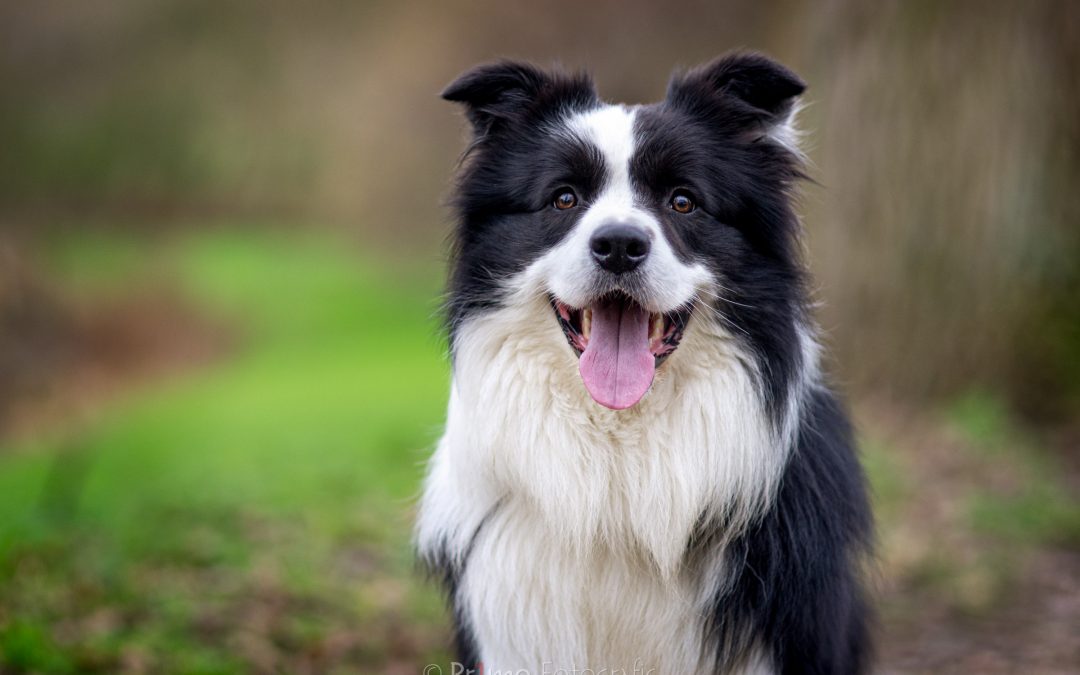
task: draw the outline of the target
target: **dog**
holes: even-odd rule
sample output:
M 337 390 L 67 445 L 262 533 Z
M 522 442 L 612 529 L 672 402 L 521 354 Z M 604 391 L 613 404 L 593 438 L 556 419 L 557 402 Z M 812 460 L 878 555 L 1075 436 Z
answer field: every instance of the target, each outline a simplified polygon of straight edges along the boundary
M 462 105 L 472 130 L 451 199 L 456 212 L 446 306 L 452 375 L 445 431 L 431 459 L 418 512 L 416 542 L 420 558 L 444 582 L 455 623 L 459 670 L 491 673 L 861 673 L 871 660 L 872 615 L 863 573 L 872 543 L 872 518 L 846 412 L 822 375 L 792 192 L 806 175 L 794 120 L 805 85 L 793 72 L 763 55 L 739 51 L 672 77 L 663 101 L 645 106 L 603 103 L 588 76 L 508 61 L 474 67 L 449 85 L 442 98 Z

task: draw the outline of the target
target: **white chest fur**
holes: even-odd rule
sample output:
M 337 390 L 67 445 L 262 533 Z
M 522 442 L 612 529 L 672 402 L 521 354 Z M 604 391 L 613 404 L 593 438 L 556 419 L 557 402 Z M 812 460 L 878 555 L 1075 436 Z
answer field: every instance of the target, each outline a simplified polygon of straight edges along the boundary
M 703 316 L 692 320 L 679 350 L 659 369 L 650 393 L 633 409 L 617 412 L 602 408 L 589 398 L 578 375 L 576 362 L 554 320 L 542 321 L 550 311 L 542 294 L 523 293 L 513 301 L 460 327 L 455 342 L 455 373 L 445 433 L 433 458 L 421 507 L 417 536 L 422 553 L 444 548 L 457 561 L 468 560 L 457 592 L 487 668 L 557 672 L 558 668 L 623 668 L 626 673 L 695 673 L 710 667 L 702 652 L 703 610 L 716 591 L 718 565 L 686 566 L 684 556 L 691 533 L 702 517 L 725 512 L 735 527 L 764 507 L 773 494 L 787 456 L 787 446 L 765 414 L 755 384 L 754 361 L 712 321 Z

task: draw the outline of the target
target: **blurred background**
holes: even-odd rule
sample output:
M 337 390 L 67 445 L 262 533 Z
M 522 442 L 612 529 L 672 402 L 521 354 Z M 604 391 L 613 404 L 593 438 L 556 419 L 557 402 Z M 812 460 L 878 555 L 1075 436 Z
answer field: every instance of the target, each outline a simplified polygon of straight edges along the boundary
M 412 673 L 449 659 L 447 622 L 438 593 L 414 570 L 408 536 L 424 460 L 439 432 L 449 377 L 437 313 L 449 216 L 443 205 L 465 132 L 460 113 L 436 95 L 456 74 L 478 61 L 507 56 L 592 69 L 603 97 L 633 103 L 661 98 L 669 72 L 739 46 L 764 50 L 794 68 L 810 85 L 803 120 L 814 167 L 801 204 L 833 377 L 852 403 L 880 522 L 880 558 L 873 573 L 881 607 L 881 673 L 1067 673 L 1080 669 L 1080 6 L 1072 2 L 568 2 L 471 1 L 431 3 L 131 0 L 79 2 L 0 3 L 0 673 Z

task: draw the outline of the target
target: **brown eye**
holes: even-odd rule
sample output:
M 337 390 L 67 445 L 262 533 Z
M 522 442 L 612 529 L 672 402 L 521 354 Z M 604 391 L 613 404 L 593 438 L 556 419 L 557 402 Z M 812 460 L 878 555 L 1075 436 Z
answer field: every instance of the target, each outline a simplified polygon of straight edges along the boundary
M 687 214 L 692 212 L 696 207 L 695 202 L 688 192 L 680 190 L 673 195 L 670 204 L 672 209 L 681 214 Z
M 558 209 L 563 210 L 573 208 L 577 203 L 577 197 L 573 191 L 565 190 L 558 193 L 555 198 L 553 204 Z

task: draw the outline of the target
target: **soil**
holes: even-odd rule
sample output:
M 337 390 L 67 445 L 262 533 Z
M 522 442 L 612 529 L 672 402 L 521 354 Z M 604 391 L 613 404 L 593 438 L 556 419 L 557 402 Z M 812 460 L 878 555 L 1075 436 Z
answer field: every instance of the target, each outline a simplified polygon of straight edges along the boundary
M 234 341 L 229 331 L 200 315 L 176 292 L 164 287 L 148 287 L 87 301 L 68 296 L 45 284 L 27 269 L 0 277 L 0 440 L 9 440 L 40 433 L 49 433 L 58 419 L 68 426 L 89 422 L 113 396 L 156 379 L 210 363 L 227 352 Z

